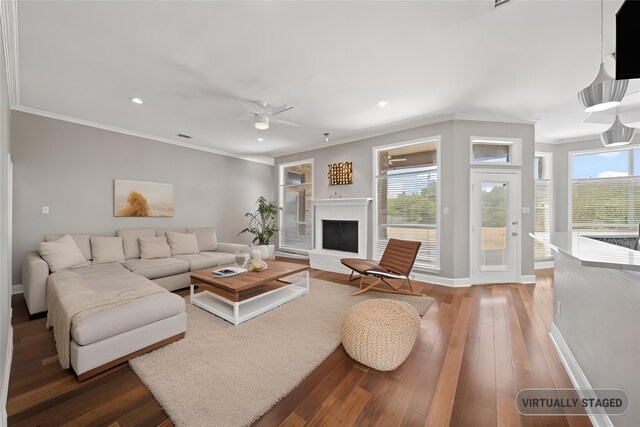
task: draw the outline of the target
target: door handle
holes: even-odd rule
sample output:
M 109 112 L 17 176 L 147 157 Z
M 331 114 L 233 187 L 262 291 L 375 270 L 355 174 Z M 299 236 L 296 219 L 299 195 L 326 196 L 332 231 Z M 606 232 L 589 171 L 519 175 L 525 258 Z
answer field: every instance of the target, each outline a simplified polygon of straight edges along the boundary
M 518 221 L 514 221 L 513 223 L 512 221 L 512 225 L 517 225 L 518 223 Z
M 518 236 L 518 233 L 516 232 L 512 232 L 511 235 L 515 237 L 516 236 Z

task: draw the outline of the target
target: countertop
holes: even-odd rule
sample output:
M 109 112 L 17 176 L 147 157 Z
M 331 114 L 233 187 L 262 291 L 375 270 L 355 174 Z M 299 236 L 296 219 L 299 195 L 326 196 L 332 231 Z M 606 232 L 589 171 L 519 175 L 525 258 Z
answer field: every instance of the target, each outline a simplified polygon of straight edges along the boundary
M 586 236 L 592 235 L 595 237 L 599 237 L 597 233 L 562 232 L 564 233 L 530 233 L 530 236 L 542 243 L 551 247 L 554 251 L 562 253 L 575 259 L 582 265 L 592 267 L 625 270 L 632 272 L 640 272 L 640 251 L 636 251 L 619 246 L 592 239 Z

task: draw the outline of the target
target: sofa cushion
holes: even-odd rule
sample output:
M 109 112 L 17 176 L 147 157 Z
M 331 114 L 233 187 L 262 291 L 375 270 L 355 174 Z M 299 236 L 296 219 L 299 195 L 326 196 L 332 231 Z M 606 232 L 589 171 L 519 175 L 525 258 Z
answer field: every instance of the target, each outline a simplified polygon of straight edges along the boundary
M 124 251 L 125 259 L 131 259 L 140 258 L 140 253 L 139 238 L 144 237 L 154 237 L 156 236 L 154 228 L 134 228 L 130 229 L 118 229 L 116 235 L 122 238 Z
M 171 257 L 171 252 L 170 247 L 167 241 L 166 237 L 147 237 L 139 239 L 140 249 L 140 259 L 146 259 L 169 258 Z
M 177 255 L 173 257 L 179 259 L 186 261 L 189 265 L 190 270 L 193 271 L 216 266 L 217 262 L 214 258 L 198 254 L 191 254 L 187 255 Z
M 93 257 L 93 264 L 116 263 L 120 263 L 125 261 L 125 258 L 123 248 L 123 240 L 119 237 L 109 237 L 93 236 L 91 238 L 91 242 Z
M 215 260 L 217 264 L 215 265 L 222 265 L 233 264 L 236 262 L 234 254 L 221 252 L 211 251 L 204 251 L 199 254 Z
M 57 240 L 50 242 L 41 242 L 38 248 L 39 254 L 47 263 L 51 272 L 55 272 L 64 269 L 82 267 L 88 265 L 87 260 L 71 236 L 67 234 Z
M 171 254 L 175 256 L 176 255 L 180 255 L 197 254 L 199 251 L 196 235 L 195 234 L 179 233 L 168 231 L 166 233 L 167 240 L 171 248 Z
M 162 258 L 160 259 L 147 259 L 131 260 L 125 261 L 122 265 L 133 273 L 143 276 L 149 279 L 153 279 L 170 276 L 187 272 L 189 271 L 189 265 L 186 261 L 174 258 Z
M 86 345 L 123 333 L 184 312 L 185 308 L 185 302 L 183 298 L 167 291 L 142 297 L 125 304 L 90 315 L 79 325 L 72 325 L 71 334 L 73 341 L 80 345 Z
M 86 234 L 72 234 L 70 235 L 75 242 L 82 253 L 86 260 L 92 260 L 92 254 L 90 242 L 90 235 Z M 44 242 L 50 242 L 55 241 L 59 239 L 65 235 L 61 234 L 48 234 L 44 236 Z
M 160 237 L 163 236 L 167 237 L 166 236 L 166 232 L 170 231 L 173 232 L 179 233 L 183 233 L 187 232 L 185 228 L 155 228 L 156 236 Z
M 212 227 L 208 227 L 204 228 L 187 228 L 187 233 L 192 233 L 196 235 L 199 251 L 215 251 L 217 248 L 217 237 L 215 232 Z

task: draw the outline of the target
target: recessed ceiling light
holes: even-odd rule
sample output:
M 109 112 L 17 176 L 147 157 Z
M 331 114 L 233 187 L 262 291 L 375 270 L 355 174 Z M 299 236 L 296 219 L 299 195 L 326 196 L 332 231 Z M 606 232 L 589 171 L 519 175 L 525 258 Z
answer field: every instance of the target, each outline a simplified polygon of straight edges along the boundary
M 262 138 L 257 138 L 258 143 L 259 142 L 263 142 L 265 140 Z
M 140 98 L 134 97 L 135 98 L 130 98 L 131 102 L 135 103 L 136 104 L 143 104 L 143 102 Z
M 379 107 L 384 107 L 388 105 L 388 101 L 380 101 L 375 104 Z

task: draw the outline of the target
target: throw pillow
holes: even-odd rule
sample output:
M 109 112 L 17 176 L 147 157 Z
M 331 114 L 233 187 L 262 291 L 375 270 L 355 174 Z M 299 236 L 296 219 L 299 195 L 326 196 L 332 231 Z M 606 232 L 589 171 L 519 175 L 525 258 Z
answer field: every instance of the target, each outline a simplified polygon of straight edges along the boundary
M 90 240 L 90 235 L 86 234 L 70 234 L 87 261 L 90 261 L 92 258 Z M 52 242 L 57 240 L 64 236 L 64 234 L 48 234 L 44 236 L 44 242 Z
M 169 243 L 172 255 L 182 255 L 195 254 L 199 253 L 199 250 L 195 234 L 180 233 L 168 231 L 166 233 L 168 243 Z
M 166 237 L 146 237 L 144 238 L 139 238 L 140 251 L 141 255 L 141 259 L 171 258 L 171 250 Z
M 59 271 L 64 269 L 81 267 L 89 264 L 76 243 L 70 235 L 67 234 L 59 239 L 51 242 L 41 242 L 38 247 L 39 254 L 47 263 L 51 272 Z
M 125 261 L 122 238 L 118 237 L 108 237 L 97 236 L 91 237 L 91 241 L 93 257 L 93 264 L 116 263 L 121 263 Z
M 187 229 L 187 233 L 191 233 L 196 235 L 198 247 L 200 251 L 215 251 L 217 248 L 217 237 L 215 232 L 212 227 L 206 227 L 204 228 L 193 228 Z

